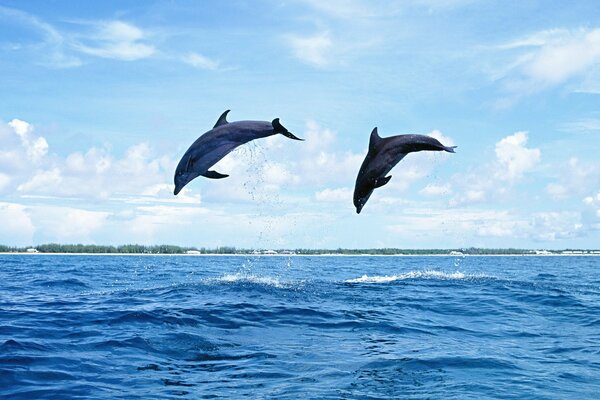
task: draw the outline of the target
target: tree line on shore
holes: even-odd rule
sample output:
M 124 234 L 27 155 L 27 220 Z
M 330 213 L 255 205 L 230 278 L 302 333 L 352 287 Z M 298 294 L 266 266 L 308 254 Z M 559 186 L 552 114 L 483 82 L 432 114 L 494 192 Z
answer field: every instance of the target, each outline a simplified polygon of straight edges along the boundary
M 456 255 L 520 255 L 541 253 L 535 250 L 511 248 L 477 248 L 473 247 L 456 249 L 411 249 L 389 248 L 351 249 L 338 248 L 334 249 L 298 249 L 288 250 L 284 249 L 274 250 L 239 249 L 232 246 L 223 246 L 214 248 L 196 247 L 184 247 L 173 245 L 148 245 L 130 244 L 114 246 L 107 245 L 62 244 L 50 243 L 31 247 L 19 247 L 0 245 L 0 252 L 6 252 L 29 253 L 33 252 L 46 253 L 122 254 L 245 254 L 289 254 L 312 255 L 334 254 L 349 255 L 443 255 L 451 254 Z M 544 251 L 543 254 L 559 254 L 566 251 L 577 252 L 583 252 L 587 250 L 571 249 Z

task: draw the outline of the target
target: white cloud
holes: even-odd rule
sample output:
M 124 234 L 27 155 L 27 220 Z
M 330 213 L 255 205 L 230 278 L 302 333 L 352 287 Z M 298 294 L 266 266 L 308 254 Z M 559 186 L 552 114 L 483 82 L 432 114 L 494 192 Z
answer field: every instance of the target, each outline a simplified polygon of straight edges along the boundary
M 24 27 L 41 35 L 41 42 L 33 44 L 25 44 L 17 43 L 12 46 L 17 51 L 35 51 L 39 56 L 39 62 L 46 65 L 57 68 L 70 68 L 82 65 L 81 60 L 75 56 L 69 55 L 66 48 L 69 40 L 61 33 L 51 25 L 28 13 L 10 8 L 0 6 L 0 19 L 4 19 L 9 25 L 13 25 L 17 27 Z
M 353 196 L 353 191 L 348 188 L 344 187 L 342 188 L 338 188 L 332 189 L 328 188 L 321 191 L 315 193 L 315 199 L 320 202 L 345 203 L 351 204 Z
M 580 236 L 583 232 L 583 226 L 580 213 L 571 211 L 551 212 L 544 212 L 529 214 L 525 214 L 520 211 L 467 209 L 413 209 L 407 208 L 402 215 L 397 217 L 395 222 L 387 226 L 388 230 L 404 237 L 414 237 L 429 234 L 433 231 L 442 232 L 446 235 L 454 235 L 462 240 L 474 241 L 479 237 L 486 243 L 493 243 L 499 239 L 507 240 L 514 247 L 518 241 L 532 239 L 536 241 L 549 242 L 574 238 Z
M 327 128 L 322 128 L 316 121 L 312 120 L 307 120 L 304 133 L 305 144 L 303 144 L 306 149 L 311 152 L 319 151 L 324 149 L 328 149 L 337 139 L 336 134 L 331 130 Z
M 82 42 L 77 43 L 73 46 L 81 52 L 98 57 L 130 61 L 138 60 L 152 56 L 156 51 L 154 46 L 143 42 L 147 35 L 143 30 L 137 27 L 132 24 L 121 21 L 108 21 L 95 24 L 96 31 Z
M 559 42 L 555 42 L 546 44 L 537 52 L 533 56 L 523 67 L 523 71 L 532 78 L 548 84 L 555 84 L 560 83 L 579 73 L 584 71 L 600 62 L 600 29 L 596 29 L 588 32 L 577 32 Z
M 482 165 L 478 165 L 473 171 L 455 175 L 453 181 L 456 195 L 450 201 L 450 206 L 455 206 L 467 204 L 480 203 L 492 198 L 496 200 L 506 198 L 512 186 L 519 182 L 539 164 L 541 157 L 541 149 L 527 147 L 528 136 L 526 132 L 517 132 L 499 140 L 495 146 L 495 159 Z
M 0 176 L 7 176 L 11 179 L 1 179 L 0 190 L 6 191 L 13 187 L 23 196 L 45 196 L 69 198 L 104 199 L 115 198 L 118 193 L 122 202 L 131 197 L 139 196 L 152 185 L 165 185 L 172 180 L 172 172 L 176 164 L 175 159 L 168 155 L 159 155 L 146 143 L 140 143 L 130 147 L 122 158 L 114 158 L 107 149 L 92 148 L 84 152 L 74 152 L 63 158 L 53 154 L 48 156 L 49 146 L 45 138 L 35 135 L 35 128 L 27 122 L 16 119 L 0 127 L 0 136 L 6 147 L 0 150 Z M 163 192 L 145 196 L 147 201 L 162 199 L 167 200 Z M 181 201 L 198 202 L 200 196 L 181 196 Z
M 588 118 L 564 124 L 560 127 L 567 132 L 587 134 L 596 134 L 600 133 L 600 119 Z
M 0 243 L 5 244 L 5 243 L 14 245 L 27 246 L 33 244 L 33 236 L 35 232 L 35 228 L 25 206 L 18 204 L 0 202 L 0 221 L 3 221 L 0 225 Z
M 62 243 L 94 243 L 93 235 L 107 223 L 107 219 L 110 214 L 107 212 L 95 211 L 66 207 L 36 207 L 33 212 L 33 217 L 38 225 L 43 228 L 45 236 L 53 238 Z
M 215 70 L 219 68 L 219 62 L 207 57 L 197 53 L 192 52 L 182 57 L 183 62 L 192 66 L 196 68 L 212 70 Z
M 496 237 L 520 235 L 519 229 L 527 225 L 521 218 L 506 211 L 494 210 L 462 209 L 407 208 L 405 208 L 401 216 L 396 217 L 395 223 L 388 225 L 387 230 L 408 237 L 418 236 L 431 233 L 433 231 L 442 232 L 446 235 L 455 235 L 460 238 L 468 237 Z
M 34 192 L 39 193 L 54 193 L 63 180 L 60 170 L 57 167 L 50 170 L 43 170 L 37 171 L 35 175 L 28 181 L 18 186 L 17 191 L 28 193 Z
M 327 65 L 331 62 L 331 55 L 333 46 L 333 42 L 328 32 L 322 32 L 309 36 L 287 35 L 286 40 L 296 58 L 305 63 L 317 67 L 323 67 Z
M 594 231 L 600 231 L 600 191 L 593 195 L 587 196 L 583 199 L 582 224 L 584 224 L 585 228 Z
M 574 196 L 584 196 L 597 189 L 600 184 L 600 166 L 596 163 L 587 163 L 581 162 L 577 157 L 571 157 L 567 162 L 558 164 L 554 170 L 557 175 L 556 181 L 551 183 L 546 186 L 546 192 L 555 199 L 562 199 Z
M 153 205 L 137 207 L 134 211 L 135 217 L 126 223 L 126 228 L 130 235 L 143 242 L 150 243 L 156 240 L 156 236 L 161 236 L 160 233 L 164 233 L 169 231 L 185 229 L 185 227 L 194 224 L 198 219 L 209 212 L 206 209 L 194 207 L 185 207 L 162 205 Z
M 527 143 L 528 137 L 527 132 L 518 132 L 504 138 L 496 144 L 495 152 L 499 166 L 496 172 L 496 176 L 502 180 L 513 181 L 520 178 L 526 172 L 530 170 L 537 165 L 540 160 L 541 153 L 539 149 L 531 149 L 524 147 Z
M 11 181 L 11 177 L 8 175 L 1 173 L 0 174 L 0 191 L 1 193 L 3 189 L 8 186 Z
M 427 196 L 437 196 L 446 195 L 452 193 L 452 189 L 450 185 L 451 184 L 440 184 L 442 185 L 434 184 L 428 184 L 427 186 L 422 189 L 419 193 L 420 193 Z
M 33 127 L 27 122 L 18 119 L 14 119 L 8 123 L 8 126 L 12 128 L 15 134 L 20 137 L 22 145 L 25 149 L 28 158 L 35 162 L 39 161 L 44 156 L 45 156 L 48 150 L 48 143 L 44 137 L 39 137 L 33 138 Z
M 592 73 L 600 63 L 600 29 L 580 29 L 574 30 L 557 29 L 538 32 L 502 45 L 497 48 L 504 50 L 519 53 L 502 72 L 497 73 L 497 77 L 508 78 L 507 85 L 511 91 L 520 91 L 529 92 L 564 83 L 578 76 L 585 80 L 587 74 Z
M 531 226 L 531 235 L 539 240 L 548 241 L 553 241 L 561 239 L 566 239 L 576 237 L 583 232 L 583 225 L 581 222 L 581 215 L 579 212 L 567 211 L 551 212 L 537 213 L 533 214 Z
M 263 167 L 263 172 L 264 176 L 265 184 L 273 186 L 277 188 L 284 184 L 297 182 L 298 178 L 290 173 L 284 164 L 280 163 L 272 162 L 267 162 Z
M 335 18 L 355 20 L 380 16 L 389 16 L 394 10 L 395 2 L 379 2 L 376 6 L 371 2 L 367 2 L 359 0 L 331 0 L 327 1 L 311 0 L 304 0 L 305 3 L 312 8 L 322 13 Z

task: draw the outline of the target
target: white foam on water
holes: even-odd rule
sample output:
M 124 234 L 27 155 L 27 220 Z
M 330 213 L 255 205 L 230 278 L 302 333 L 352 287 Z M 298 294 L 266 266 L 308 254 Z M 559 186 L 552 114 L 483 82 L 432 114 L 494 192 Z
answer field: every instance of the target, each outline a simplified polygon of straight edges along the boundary
M 235 274 L 226 274 L 220 277 L 206 279 L 207 282 L 214 283 L 246 283 L 272 287 L 281 289 L 284 288 L 289 288 L 294 286 L 292 282 L 282 281 L 279 277 L 265 276 L 261 276 L 252 274 L 242 273 L 237 273 Z
M 423 271 L 410 271 L 406 273 L 395 275 L 374 276 L 364 275 L 358 278 L 350 279 L 346 280 L 345 283 L 371 283 L 375 284 L 382 283 L 386 283 L 410 279 L 428 279 L 451 280 L 460 280 L 470 278 L 480 278 L 484 276 L 480 275 L 469 274 L 467 275 L 462 272 L 458 271 L 450 273 L 434 270 L 427 270 Z

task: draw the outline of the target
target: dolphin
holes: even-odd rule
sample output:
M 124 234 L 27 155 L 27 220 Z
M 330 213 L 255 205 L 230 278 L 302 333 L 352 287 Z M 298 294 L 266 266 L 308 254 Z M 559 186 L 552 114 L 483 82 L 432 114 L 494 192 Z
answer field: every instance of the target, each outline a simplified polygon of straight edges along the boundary
M 360 168 L 356 181 L 353 199 L 357 214 L 359 214 L 374 190 L 388 183 L 392 176 L 386 176 L 391 169 L 409 153 L 427 150 L 430 151 L 443 151 L 454 153 L 455 146 L 444 146 L 436 139 L 430 136 L 414 134 L 400 135 L 383 138 L 378 135 L 377 127 L 375 127 L 371 133 L 368 152 Z
M 174 177 L 175 188 L 174 195 L 178 194 L 184 186 L 197 177 L 202 176 L 213 179 L 220 179 L 229 176 L 209 169 L 226 155 L 239 146 L 255 139 L 271 136 L 279 133 L 294 140 L 302 140 L 291 133 L 279 123 L 279 118 L 275 118 L 272 122 L 264 121 L 238 121 L 229 123 L 226 116 L 231 110 L 226 110 L 219 118 L 213 128 L 199 137 L 184 154 L 177 166 Z

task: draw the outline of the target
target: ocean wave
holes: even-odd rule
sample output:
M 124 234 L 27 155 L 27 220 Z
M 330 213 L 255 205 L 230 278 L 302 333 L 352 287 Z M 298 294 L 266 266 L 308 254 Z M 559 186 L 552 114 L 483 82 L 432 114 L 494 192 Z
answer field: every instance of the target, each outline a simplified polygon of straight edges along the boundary
M 343 282 L 348 283 L 366 283 L 375 284 L 414 279 L 424 279 L 447 280 L 459 280 L 479 278 L 489 278 L 489 276 L 481 274 L 468 274 L 458 271 L 449 273 L 435 270 L 426 270 L 422 271 L 411 271 L 396 275 L 376 275 L 370 276 L 365 274 L 360 277 L 346 280 Z

